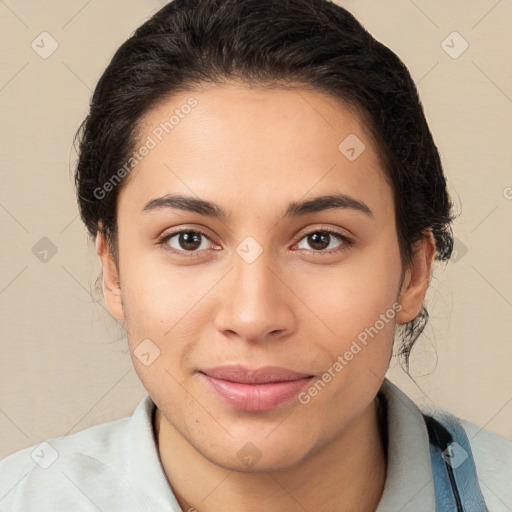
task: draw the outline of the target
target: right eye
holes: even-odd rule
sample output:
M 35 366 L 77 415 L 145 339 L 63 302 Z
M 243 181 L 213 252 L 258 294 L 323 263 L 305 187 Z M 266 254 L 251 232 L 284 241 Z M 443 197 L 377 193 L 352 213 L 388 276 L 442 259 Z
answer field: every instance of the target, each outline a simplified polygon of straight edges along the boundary
M 163 249 L 174 254 L 187 257 L 195 256 L 195 253 L 208 249 L 208 242 L 212 243 L 208 236 L 201 231 L 188 229 L 190 230 L 182 230 L 172 233 L 164 235 L 158 242 L 158 244 L 162 245 Z

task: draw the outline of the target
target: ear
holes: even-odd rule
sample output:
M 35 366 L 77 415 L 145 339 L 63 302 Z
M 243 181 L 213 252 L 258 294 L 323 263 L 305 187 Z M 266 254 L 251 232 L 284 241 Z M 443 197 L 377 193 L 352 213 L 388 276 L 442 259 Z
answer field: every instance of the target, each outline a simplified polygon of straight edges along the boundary
M 124 314 L 121 293 L 121 288 L 119 278 L 119 272 L 116 264 L 109 250 L 104 235 L 98 229 L 96 239 L 96 250 L 101 262 L 103 271 L 102 282 L 102 287 L 103 293 L 107 307 L 113 316 L 120 320 L 124 320 Z
M 435 254 L 435 240 L 431 230 L 427 230 L 421 240 L 416 243 L 412 260 L 410 265 L 405 271 L 400 291 L 399 302 L 402 308 L 396 315 L 397 324 L 405 324 L 415 319 L 419 313 L 430 282 L 431 272 Z

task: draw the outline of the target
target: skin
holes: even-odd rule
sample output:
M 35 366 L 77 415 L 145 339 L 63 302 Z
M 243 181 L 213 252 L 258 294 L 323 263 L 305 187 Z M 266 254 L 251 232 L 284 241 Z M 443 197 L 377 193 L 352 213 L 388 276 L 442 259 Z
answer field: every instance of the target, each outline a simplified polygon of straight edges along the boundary
M 103 267 L 103 292 L 110 312 L 124 322 L 135 371 L 158 408 L 153 422 L 163 468 L 183 510 L 216 511 L 374 511 L 379 502 L 386 478 L 386 454 L 379 437 L 375 398 L 385 376 L 392 350 L 395 326 L 416 318 L 428 287 L 435 246 L 430 232 L 418 243 L 411 266 L 405 267 L 401 260 L 397 236 L 392 191 L 385 176 L 375 144 L 356 111 L 319 92 L 310 90 L 259 89 L 235 82 L 180 93 L 149 111 L 138 126 L 141 141 L 193 95 L 199 104 L 135 167 L 120 192 L 117 206 L 119 267 L 115 264 L 99 231 L 95 245 Z M 252 368 L 275 364 L 320 378 L 361 332 L 372 325 L 399 300 L 401 311 L 305 406 L 294 399 L 266 412 L 244 412 L 221 402 L 203 383 L 198 370 L 226 364 L 243 364 Z M 367 204 L 373 215 L 349 208 L 334 208 L 293 218 L 282 217 L 289 203 L 339 191 Z M 231 214 L 224 221 L 193 212 L 168 208 L 142 212 L 146 202 L 171 192 L 215 202 Z M 191 256 L 170 254 L 157 241 L 172 232 L 199 228 L 207 233 Z M 367 146 L 357 160 L 349 161 L 337 147 L 352 132 Z M 160 349 L 160 355 L 147 367 L 134 354 L 135 348 L 147 337 Z M 248 264 L 235 250 L 250 235 L 264 250 L 254 262 Z M 333 229 L 353 241 L 349 246 L 335 236 L 319 248 L 305 235 Z M 248 468 L 236 454 L 249 441 L 261 458 Z M 177 235 L 166 244 L 186 254 Z

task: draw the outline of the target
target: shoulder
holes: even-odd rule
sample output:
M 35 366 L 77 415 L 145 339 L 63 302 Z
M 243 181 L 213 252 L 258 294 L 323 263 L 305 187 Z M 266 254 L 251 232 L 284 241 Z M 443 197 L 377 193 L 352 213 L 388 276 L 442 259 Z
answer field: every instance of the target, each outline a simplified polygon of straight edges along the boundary
M 509 510 L 512 505 L 512 488 L 509 484 L 512 480 L 512 442 L 507 439 L 463 419 L 459 421 L 465 431 L 469 441 L 473 456 L 482 493 L 490 510 Z
M 434 485 L 435 476 L 445 474 L 442 470 L 437 473 L 433 465 L 438 459 L 431 437 L 426 417 L 433 418 L 448 430 L 452 440 L 458 443 L 462 451 L 455 451 L 454 454 L 442 452 L 443 466 L 450 464 L 454 469 L 461 468 L 453 474 L 461 488 L 468 491 L 468 496 L 479 487 L 489 512 L 512 511 L 512 489 L 509 483 L 512 479 L 512 442 L 472 423 L 457 417 L 445 410 L 429 407 L 420 407 L 386 378 L 381 389 L 382 394 L 386 400 L 388 435 L 388 477 L 384 491 L 380 510 L 435 510 L 436 489 Z M 458 464 L 454 466 L 447 461 L 446 456 L 468 457 L 469 453 L 473 454 L 468 464 Z M 443 446 L 450 440 L 445 438 L 440 440 Z M 432 436 L 439 435 L 439 431 L 433 431 Z M 401 500 L 397 504 L 397 495 Z M 474 482 L 476 489 L 472 488 Z
M 0 461 L 0 511 L 31 510 L 49 510 L 52 506 L 57 511 L 59 502 L 63 504 L 66 496 L 80 502 L 82 492 L 76 486 L 81 486 L 82 474 L 95 475 L 94 480 L 99 481 L 112 476 L 112 471 L 122 465 L 122 443 L 125 438 L 129 417 L 87 428 L 72 435 L 52 438 L 18 451 Z M 93 486 L 98 482 L 90 482 Z M 40 492 L 45 488 L 48 492 Z
M 458 418 L 446 411 L 437 411 L 434 417 L 446 427 L 452 436 L 452 441 L 459 445 L 453 449 L 453 453 L 448 452 L 448 457 L 453 458 L 448 464 L 455 470 L 460 467 L 463 471 L 456 479 L 461 478 L 458 483 L 463 487 L 474 485 L 468 483 L 471 478 L 471 473 L 475 474 L 474 486 L 479 488 L 489 511 L 493 512 L 511 510 L 512 502 L 512 489 L 509 484 L 512 479 L 512 443 L 505 438 L 476 425 L 464 419 Z M 464 461 L 470 456 L 470 466 Z M 443 460 L 447 460 L 443 455 Z
M 143 510 L 174 510 L 160 466 L 152 428 L 153 403 L 147 394 L 131 416 L 93 426 L 71 435 L 52 438 L 14 453 L 0 461 L 0 512 L 50 512 L 73 509 L 133 512 Z M 150 495 L 159 493 L 160 504 L 155 504 Z

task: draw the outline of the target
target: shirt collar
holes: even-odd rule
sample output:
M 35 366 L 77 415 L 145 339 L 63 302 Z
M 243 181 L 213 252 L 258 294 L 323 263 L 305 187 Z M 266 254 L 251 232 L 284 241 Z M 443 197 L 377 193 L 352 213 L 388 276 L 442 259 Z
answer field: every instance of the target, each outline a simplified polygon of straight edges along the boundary
M 401 390 L 385 378 L 379 393 L 383 399 L 386 407 L 388 440 L 387 455 L 387 474 L 384 490 L 376 512 L 430 512 L 436 509 L 435 500 L 435 495 L 428 434 L 422 413 L 412 400 L 405 395 Z
M 129 426 L 125 449 L 128 478 L 133 484 L 138 487 L 139 495 L 144 497 L 147 504 L 146 510 L 157 510 L 163 512 L 181 512 L 181 509 L 173 493 L 160 460 L 153 425 L 153 415 L 157 407 L 147 393 L 134 412 Z

